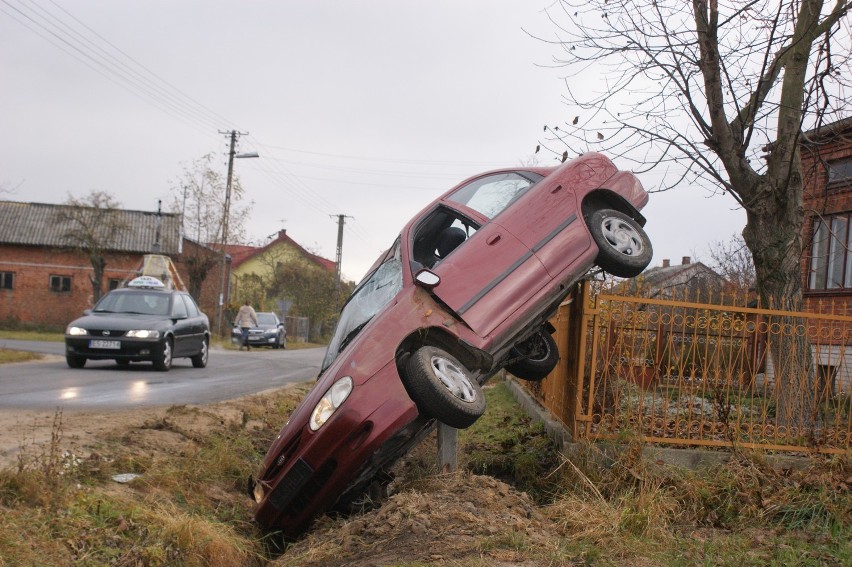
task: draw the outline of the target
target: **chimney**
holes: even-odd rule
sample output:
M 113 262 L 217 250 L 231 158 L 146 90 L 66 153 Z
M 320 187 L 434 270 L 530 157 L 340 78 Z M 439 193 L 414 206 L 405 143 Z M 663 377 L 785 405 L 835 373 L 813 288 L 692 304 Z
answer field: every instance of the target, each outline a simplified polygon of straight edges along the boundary
M 691 258 L 688 256 L 683 256 L 682 259 L 682 265 L 689 265 L 691 262 Z
M 668 259 L 663 259 L 662 263 L 662 267 L 665 268 L 671 267 L 670 266 L 670 260 Z
M 282 238 L 286 236 L 286 229 L 281 229 L 283 230 L 279 230 L 278 234 L 278 238 Z

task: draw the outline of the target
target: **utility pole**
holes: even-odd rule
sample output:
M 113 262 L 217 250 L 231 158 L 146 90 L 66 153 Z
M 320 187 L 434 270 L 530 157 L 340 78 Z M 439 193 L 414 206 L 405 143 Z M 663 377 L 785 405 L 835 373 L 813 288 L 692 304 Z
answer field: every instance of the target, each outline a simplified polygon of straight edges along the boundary
M 354 218 L 343 214 L 336 215 L 338 224 L 337 246 L 336 255 L 336 296 L 339 304 L 340 302 L 340 290 L 342 273 L 341 268 L 342 263 L 343 229 L 346 218 Z
M 249 154 L 236 156 L 235 152 L 237 137 L 243 135 L 247 135 L 249 132 L 239 132 L 235 130 L 218 132 L 230 136 L 230 142 L 228 166 L 222 224 L 220 280 L 217 317 L 217 332 L 221 337 L 222 333 L 222 323 L 226 293 L 226 266 L 229 220 L 229 215 L 232 187 L 233 169 L 233 165 L 235 157 L 257 157 L 257 154 Z

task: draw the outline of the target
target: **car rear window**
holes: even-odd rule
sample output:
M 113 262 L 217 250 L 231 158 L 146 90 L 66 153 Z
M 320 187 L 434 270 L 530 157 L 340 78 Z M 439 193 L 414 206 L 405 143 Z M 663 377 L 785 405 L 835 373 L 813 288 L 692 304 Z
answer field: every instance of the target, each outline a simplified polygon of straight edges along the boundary
M 449 200 L 462 204 L 476 211 L 490 219 L 496 216 L 522 195 L 533 185 L 543 177 L 539 174 L 528 172 L 509 172 L 507 173 L 493 174 L 475 180 L 460 188 L 450 196 Z

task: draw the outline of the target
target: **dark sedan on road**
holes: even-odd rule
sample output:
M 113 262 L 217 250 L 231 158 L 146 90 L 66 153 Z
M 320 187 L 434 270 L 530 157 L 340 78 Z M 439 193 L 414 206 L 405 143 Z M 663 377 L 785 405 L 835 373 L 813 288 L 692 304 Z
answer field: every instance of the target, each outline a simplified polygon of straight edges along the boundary
M 286 332 L 284 324 L 274 312 L 257 312 L 257 326 L 249 328 L 247 340 L 249 346 L 268 346 L 274 349 L 286 348 Z M 242 344 L 243 338 L 241 329 L 235 326 L 232 330 L 232 334 L 231 339 L 234 344 Z
M 158 279 L 143 275 L 131 281 L 127 287 L 111 291 L 83 316 L 70 323 L 65 332 L 66 360 L 70 368 L 82 368 L 88 360 L 113 360 L 124 367 L 132 362 L 149 361 L 158 371 L 169 371 L 174 358 L 190 358 L 194 368 L 204 368 L 207 364 L 209 352 L 210 334 L 208 317 L 200 310 L 194 300 L 187 292 L 168 288 Z
M 488 172 L 468 179 L 436 200 L 409 221 L 393 244 L 376 262 L 343 307 L 315 385 L 274 440 L 255 476 L 249 480 L 249 490 L 256 503 L 255 520 L 291 539 L 304 531 L 318 514 L 331 510 L 347 511 L 370 500 L 363 495 L 380 495 L 390 480 L 390 466 L 441 422 L 455 428 L 469 427 L 486 409 L 481 384 L 503 368 L 525 380 L 540 380 L 556 366 L 559 354 L 548 322 L 574 285 L 596 266 L 618 277 L 636 277 L 648 264 L 653 256 L 640 211 L 649 197 L 633 173 L 618 170 L 606 156 L 592 152 L 556 167 L 525 167 Z

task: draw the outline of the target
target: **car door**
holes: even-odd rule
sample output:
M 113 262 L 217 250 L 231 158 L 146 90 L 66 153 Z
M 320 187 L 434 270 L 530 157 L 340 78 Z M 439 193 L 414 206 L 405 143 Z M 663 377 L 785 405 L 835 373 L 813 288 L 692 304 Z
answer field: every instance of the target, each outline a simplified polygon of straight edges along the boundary
M 437 207 L 416 224 L 411 235 L 412 257 L 414 271 L 422 267 L 429 268 L 441 278 L 440 283 L 432 292 L 480 336 L 486 336 L 538 290 L 547 279 L 547 273 L 542 264 L 522 242 L 497 223 L 491 222 L 479 212 L 460 203 L 448 201 Z M 466 237 L 456 248 L 442 256 L 439 245 L 441 234 L 451 228 L 462 229 Z
M 184 355 L 191 350 L 192 334 L 192 329 L 191 320 L 189 319 L 187 309 L 182 297 L 179 293 L 172 294 L 172 308 L 171 313 L 174 342 L 174 352 L 175 356 L 180 356 Z
M 569 162 L 538 182 L 517 199 L 516 203 L 500 213 L 496 220 L 534 252 L 544 265 L 551 277 L 556 277 L 566 269 L 593 244 L 580 209 L 580 200 L 588 191 L 597 187 L 615 171 L 609 162 L 599 163 L 593 159 L 579 161 Z

